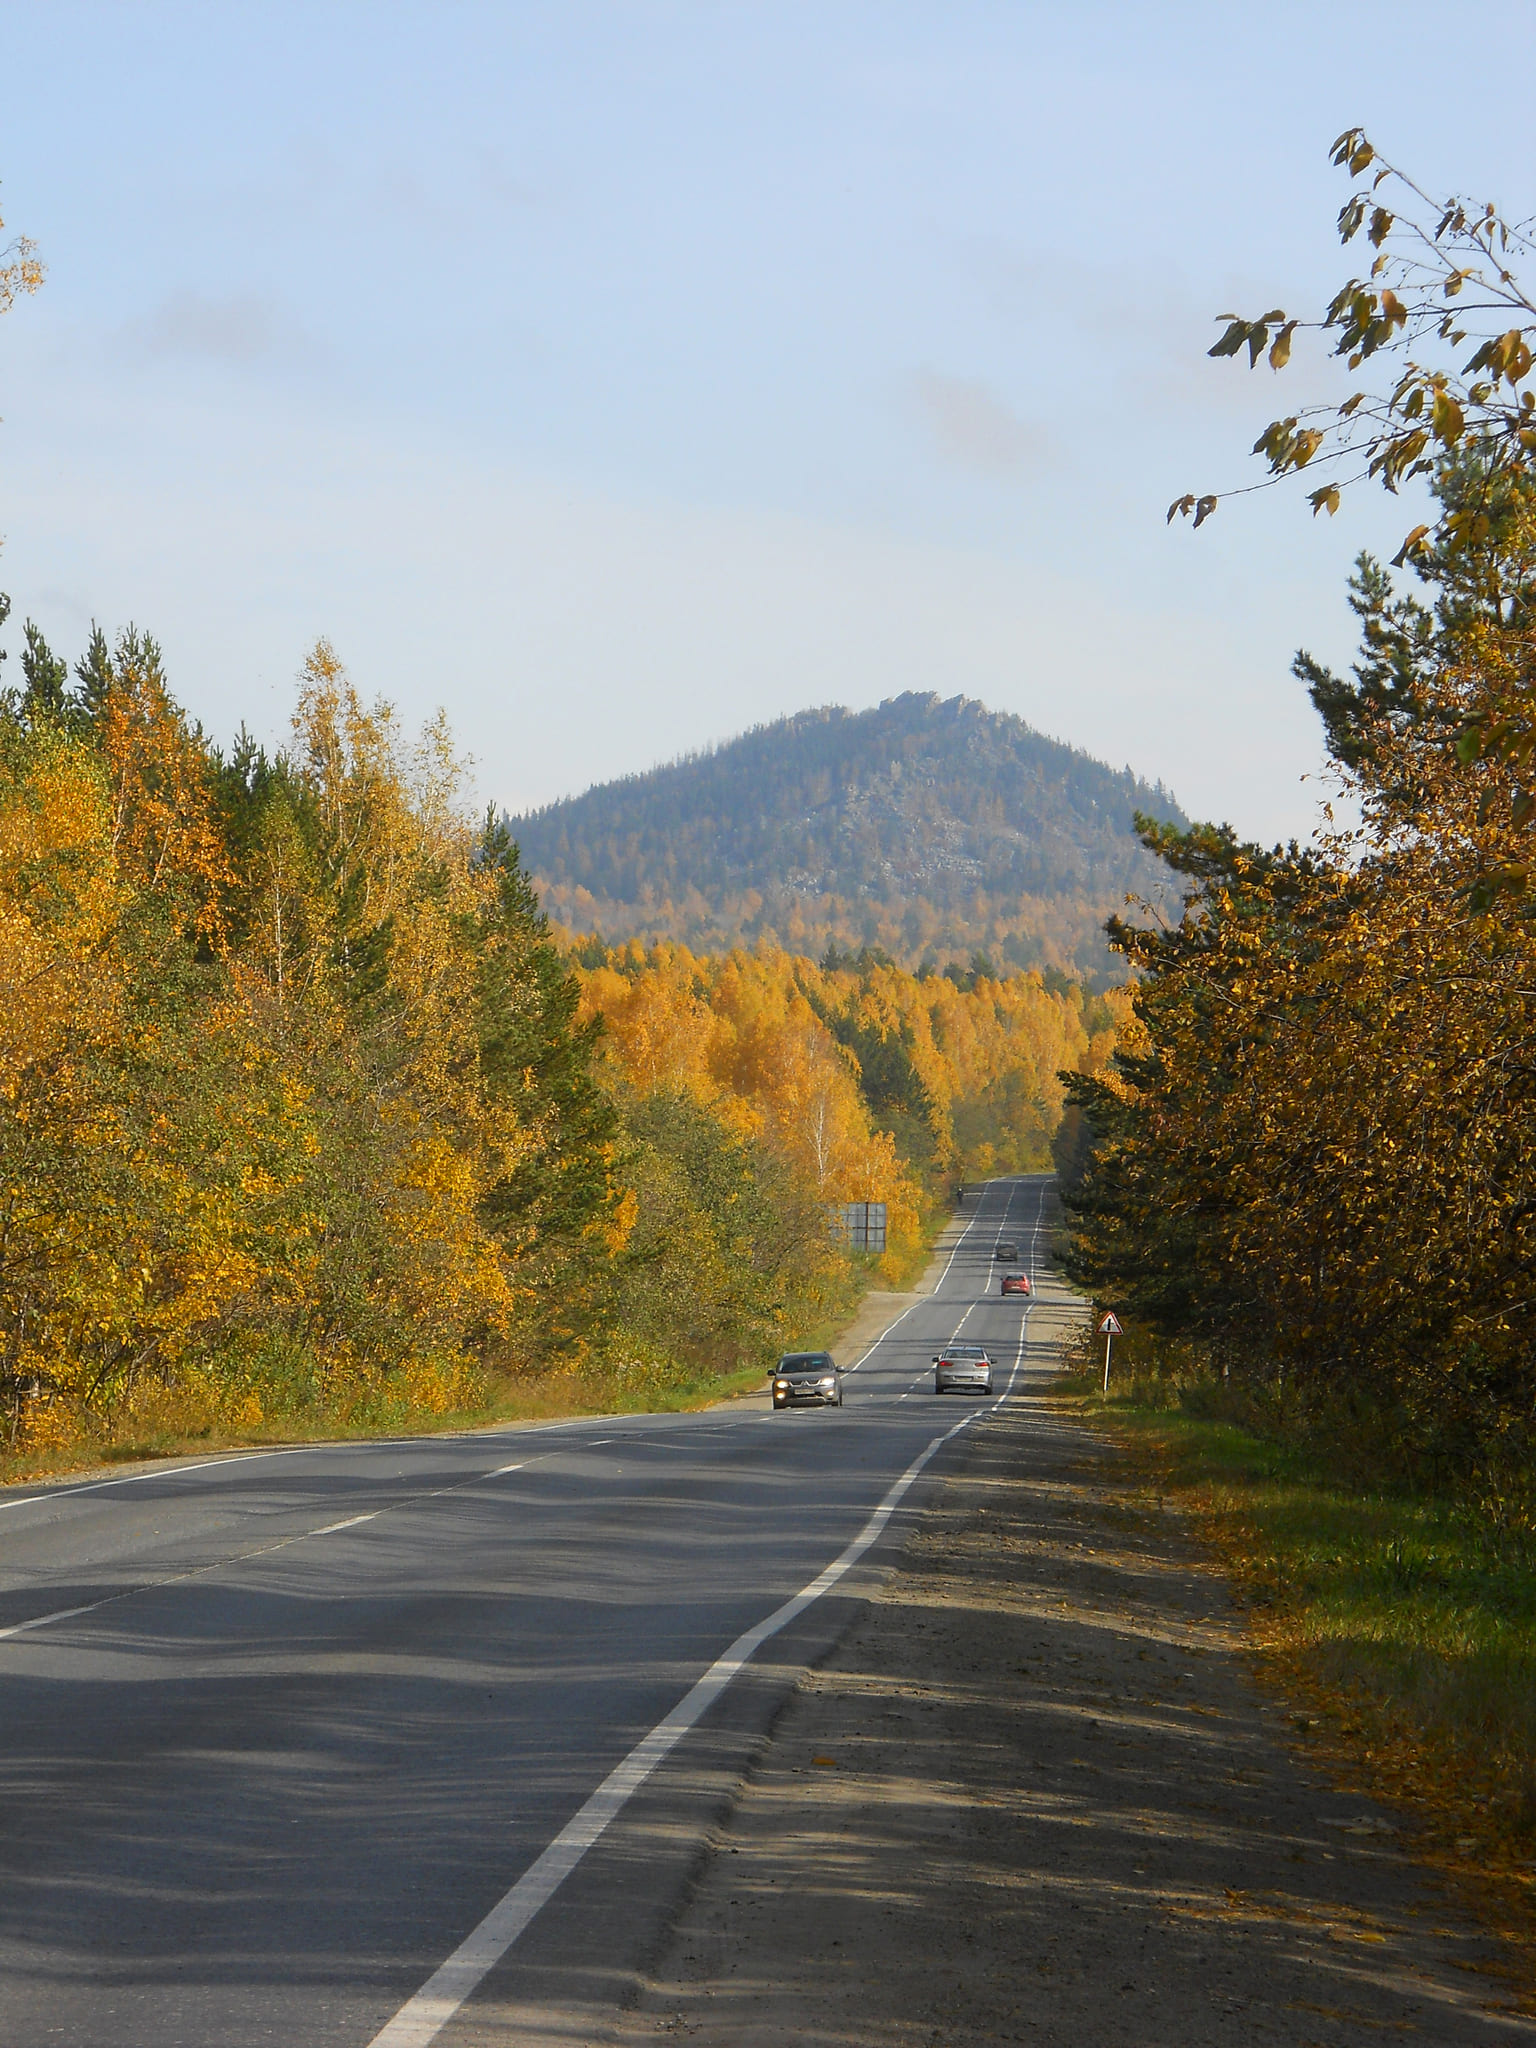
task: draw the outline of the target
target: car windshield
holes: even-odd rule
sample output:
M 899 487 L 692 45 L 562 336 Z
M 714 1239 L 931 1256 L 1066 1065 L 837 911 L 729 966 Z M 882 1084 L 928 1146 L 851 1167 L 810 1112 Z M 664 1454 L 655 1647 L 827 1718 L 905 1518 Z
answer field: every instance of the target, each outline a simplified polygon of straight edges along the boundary
M 987 1355 L 983 1348 L 974 1346 L 951 1346 L 942 1354 L 945 1361 L 958 1362 L 966 1362 L 985 1359 Z
M 790 1354 L 781 1358 L 777 1370 L 781 1373 L 826 1372 L 833 1370 L 833 1360 L 829 1354 Z

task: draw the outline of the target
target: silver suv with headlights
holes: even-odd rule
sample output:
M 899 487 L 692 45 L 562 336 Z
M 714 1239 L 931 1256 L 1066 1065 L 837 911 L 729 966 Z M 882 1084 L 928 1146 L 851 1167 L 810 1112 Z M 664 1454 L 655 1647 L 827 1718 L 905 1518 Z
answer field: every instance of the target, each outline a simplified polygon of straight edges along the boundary
M 772 1379 L 772 1402 L 775 1410 L 798 1405 L 843 1405 L 842 1374 L 829 1352 L 801 1352 L 784 1354 L 780 1359 Z

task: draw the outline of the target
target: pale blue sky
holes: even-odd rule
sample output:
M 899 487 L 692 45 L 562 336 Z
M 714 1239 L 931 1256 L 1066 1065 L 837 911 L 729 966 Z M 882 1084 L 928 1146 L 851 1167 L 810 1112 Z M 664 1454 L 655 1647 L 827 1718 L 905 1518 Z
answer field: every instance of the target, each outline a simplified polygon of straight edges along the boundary
M 817 701 L 868 704 L 905 687 L 967 693 L 1173 786 L 1187 806 L 1262 836 L 1308 829 L 1318 792 L 1316 727 L 1287 668 L 1295 644 L 1347 657 L 1344 575 L 1359 546 L 1394 547 L 1408 509 L 1364 500 L 1315 525 L 1291 492 L 1229 505 L 1200 536 L 1162 523 L 1176 492 L 1253 480 L 1245 450 L 1264 421 L 1327 379 L 1316 367 L 1281 381 L 1203 359 L 1219 311 L 1316 303 L 1345 273 L 1331 225 L 1346 188 L 1325 150 L 1354 121 L 1434 189 L 1454 184 L 1531 211 L 1536 11 L 1496 0 L 1476 15 L 1476 52 L 1430 7 L 803 4 L 21 5 L 0 3 L 0 202 L 49 261 L 46 291 L 0 323 L 0 584 L 72 654 L 94 617 L 156 631 L 180 695 L 215 733 L 281 734 L 304 649 L 326 633 L 365 692 L 390 695 L 412 719 L 446 704 L 487 797 L 519 809 Z

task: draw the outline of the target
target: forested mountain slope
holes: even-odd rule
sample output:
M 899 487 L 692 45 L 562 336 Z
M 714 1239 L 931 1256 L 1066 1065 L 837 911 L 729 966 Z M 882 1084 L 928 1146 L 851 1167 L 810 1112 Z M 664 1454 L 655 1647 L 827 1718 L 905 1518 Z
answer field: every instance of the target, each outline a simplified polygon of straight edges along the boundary
M 800 953 L 877 945 L 910 964 L 983 954 L 1015 967 L 1040 964 L 1099 975 L 1112 966 L 1099 928 L 1129 893 L 1165 899 L 1168 876 L 1134 838 L 1135 810 L 1181 824 L 1183 815 L 1167 790 L 1115 769 L 972 700 L 908 692 L 863 713 L 825 706 L 758 728 L 707 753 L 676 761 L 508 821 L 549 912 L 568 928 L 614 940 L 636 935 L 676 938 L 705 951 L 767 936 Z

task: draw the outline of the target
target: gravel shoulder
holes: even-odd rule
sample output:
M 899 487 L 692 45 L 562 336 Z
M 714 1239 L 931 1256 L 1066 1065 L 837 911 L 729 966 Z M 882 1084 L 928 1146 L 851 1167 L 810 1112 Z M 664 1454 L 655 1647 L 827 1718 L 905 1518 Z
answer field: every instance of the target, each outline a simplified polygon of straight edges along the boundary
M 692 2036 L 720 2048 L 1026 2042 L 1074 2048 L 1191 2048 L 1262 2040 L 1299 2048 L 1358 2048 L 1390 2039 L 1439 2044 L 1536 2042 L 1500 1943 L 1415 1862 L 1402 1818 L 1331 1786 L 1287 1743 L 1284 1707 L 1253 1683 L 1240 1615 L 1172 1509 L 1140 1494 L 1121 1455 L 1054 1408 L 1044 1390 L 1060 1334 L 1078 1310 L 1064 1289 L 1047 1282 L 1031 1323 L 1031 1395 L 969 1435 L 964 1459 L 916 1522 L 900 1562 L 823 1666 L 804 1679 L 701 1865 L 687 1904 L 630 2009 L 600 2036 L 614 2048 Z

